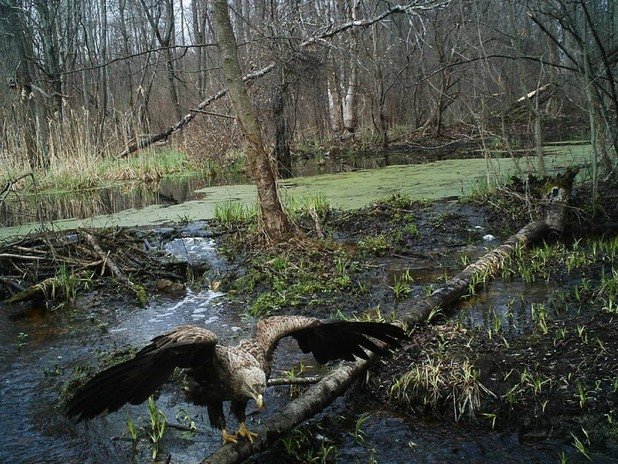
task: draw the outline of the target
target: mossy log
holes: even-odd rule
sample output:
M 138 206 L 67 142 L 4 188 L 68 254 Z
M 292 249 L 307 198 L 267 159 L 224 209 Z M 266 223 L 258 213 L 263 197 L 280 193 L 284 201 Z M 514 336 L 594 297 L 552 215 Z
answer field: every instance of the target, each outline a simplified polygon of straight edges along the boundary
M 52 300 L 60 296 L 60 293 L 63 293 L 63 283 L 62 279 L 56 277 L 52 277 L 42 280 L 42 281 L 23 290 L 15 294 L 6 300 L 5 303 L 10 304 L 14 304 L 27 301 L 38 300 Z
M 504 244 L 489 252 L 452 278 L 444 285 L 422 300 L 404 306 L 398 315 L 400 320 L 408 325 L 426 321 L 433 312 L 451 305 L 467 292 L 472 283 L 478 281 L 485 282 L 499 272 L 506 258 L 513 255 L 517 247 L 524 247 L 547 236 L 550 232 L 562 230 L 555 225 L 564 226 L 570 190 L 576 171 L 569 171 L 566 175 L 557 178 L 557 182 L 547 190 L 553 194 L 547 196 L 546 220 L 529 223 L 508 239 Z M 271 417 L 268 422 L 261 425 L 254 430 L 258 435 L 252 443 L 244 440 L 237 444 L 227 444 L 201 462 L 203 464 L 229 464 L 242 462 L 252 455 L 265 449 L 287 433 L 291 429 L 317 414 L 345 392 L 352 382 L 361 377 L 378 359 L 371 353 L 368 360 L 358 360 L 352 364 L 343 364 Z M 571 182 L 562 182 L 565 176 L 569 178 Z

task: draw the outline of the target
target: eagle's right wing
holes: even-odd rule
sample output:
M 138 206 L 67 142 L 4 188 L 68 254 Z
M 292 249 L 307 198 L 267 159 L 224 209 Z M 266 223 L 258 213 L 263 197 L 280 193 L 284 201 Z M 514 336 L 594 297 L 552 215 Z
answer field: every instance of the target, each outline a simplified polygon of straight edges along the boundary
M 69 417 L 76 417 L 78 421 L 90 419 L 106 411 L 114 412 L 127 403 L 138 404 L 143 402 L 167 381 L 176 367 L 187 368 L 202 366 L 212 361 L 215 355 L 215 347 L 218 341 L 217 336 L 212 332 L 203 328 L 188 325 L 178 327 L 172 331 L 156 337 L 133 358 L 113 366 L 99 373 L 85 384 L 68 402 L 66 412 Z

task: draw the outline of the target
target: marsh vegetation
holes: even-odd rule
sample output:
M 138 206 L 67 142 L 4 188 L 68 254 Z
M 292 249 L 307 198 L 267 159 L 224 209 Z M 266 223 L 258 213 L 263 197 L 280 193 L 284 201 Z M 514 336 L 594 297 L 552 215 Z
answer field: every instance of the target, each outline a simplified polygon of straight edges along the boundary
M 5 431 L 0 460 L 13 462 L 195 462 L 218 450 L 219 442 L 198 408 L 180 400 L 184 377 L 180 371 L 147 405 L 132 406 L 82 427 L 65 420 L 61 411 L 68 396 L 95 372 L 131 356 L 138 345 L 177 325 L 192 323 L 214 328 L 226 343 L 242 337 L 255 318 L 281 314 L 301 314 L 332 318 L 397 321 L 417 302 L 426 301 L 527 224 L 533 224 L 558 205 L 569 219 L 531 246 L 515 246 L 493 266 L 480 267 L 451 304 L 432 307 L 409 327 L 411 340 L 387 359 L 377 363 L 321 414 L 283 434 L 250 462 L 612 462 L 618 451 L 618 350 L 617 185 L 618 113 L 616 7 L 614 2 L 418 0 L 399 5 L 375 1 L 250 2 L 246 1 L 0 1 L 0 78 L 0 169 L 0 375 L 0 424 Z M 264 427 L 287 405 L 340 366 L 319 367 L 284 346 L 276 367 L 279 382 L 269 388 L 274 409 L 249 420 Z M 572 186 L 570 205 L 560 195 Z

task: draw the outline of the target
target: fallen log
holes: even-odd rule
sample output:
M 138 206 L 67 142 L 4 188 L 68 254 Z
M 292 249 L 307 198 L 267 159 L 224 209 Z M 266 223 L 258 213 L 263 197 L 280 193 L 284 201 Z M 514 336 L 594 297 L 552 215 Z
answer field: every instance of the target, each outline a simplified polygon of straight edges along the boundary
M 0 276 L 0 283 L 1 283 L 5 285 L 11 289 L 18 292 L 26 290 L 25 289 L 25 287 L 24 287 L 20 284 L 19 283 L 7 278 Z
M 63 291 L 62 279 L 56 277 L 52 277 L 43 280 L 38 283 L 20 291 L 6 300 L 5 303 L 9 304 L 13 304 L 28 301 L 44 299 L 46 301 L 52 300 L 60 296 Z
M 413 324 L 425 321 L 438 310 L 445 308 L 463 296 L 474 282 L 485 282 L 500 270 L 506 258 L 512 256 L 518 247 L 525 247 L 555 231 L 555 224 L 564 225 L 571 184 L 578 171 L 569 169 L 565 175 L 557 178 L 556 184 L 548 188 L 546 215 L 545 221 L 533 221 L 525 226 L 507 240 L 504 244 L 489 252 L 451 279 L 443 286 L 421 300 L 402 308 L 398 318 L 404 323 Z M 266 449 L 290 430 L 321 411 L 346 391 L 353 381 L 361 377 L 376 361 L 377 357 L 370 353 L 368 360 L 357 360 L 354 364 L 343 364 L 311 387 L 301 396 L 288 404 L 263 424 L 253 430 L 258 435 L 252 443 L 244 440 L 236 444 L 228 443 L 202 461 L 201 464 L 230 464 L 242 462 L 252 455 Z
M 118 155 L 119 159 L 125 157 L 132 153 L 151 145 L 157 142 L 165 140 L 174 133 L 180 131 L 187 125 L 199 114 L 203 113 L 203 109 L 207 107 L 215 101 L 227 95 L 227 89 L 224 89 L 206 99 L 201 102 L 180 120 L 173 125 L 167 128 L 163 131 L 149 136 L 143 139 L 134 142 L 128 145 L 124 151 Z M 267 66 L 257 71 L 244 76 L 243 81 L 246 82 L 265 75 L 274 69 L 276 64 L 272 63 Z
M 31 176 L 33 182 L 34 184 L 34 176 L 32 172 L 27 172 L 29 173 L 23 174 L 14 179 L 9 179 L 6 184 L 4 188 L 0 191 L 0 203 L 3 202 L 10 192 L 11 192 L 14 185 L 15 184 L 22 179 L 27 178 L 25 177 Z
M 103 261 L 102 268 L 102 274 L 106 267 L 109 268 L 113 276 L 117 279 L 123 283 L 128 286 L 132 285 L 130 281 L 124 274 L 120 269 L 113 259 L 111 258 L 110 253 L 105 253 L 100 247 L 94 238 L 90 233 L 81 230 L 81 234 L 92 249 L 101 259 Z
M 400 305 L 400 318 L 410 324 L 426 321 L 433 313 L 449 306 L 467 293 L 471 285 L 479 278 L 484 282 L 493 277 L 500 271 L 505 260 L 512 255 L 518 247 L 524 247 L 546 235 L 551 230 L 545 221 L 536 221 L 530 223 L 506 240 L 503 244 L 486 254 L 474 263 L 468 265 L 465 269 L 449 280 L 442 286 L 426 297 L 411 306 Z
M 285 377 L 279 378 L 272 378 L 267 381 L 267 386 L 297 385 L 309 385 L 314 384 L 321 380 L 321 376 L 311 376 L 309 377 L 305 377 L 289 378 Z

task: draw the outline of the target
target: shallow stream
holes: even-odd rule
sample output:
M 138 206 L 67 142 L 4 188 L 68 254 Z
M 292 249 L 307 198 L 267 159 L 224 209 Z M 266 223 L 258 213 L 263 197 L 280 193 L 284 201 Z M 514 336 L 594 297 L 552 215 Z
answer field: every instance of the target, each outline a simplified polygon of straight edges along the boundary
M 206 289 L 196 292 L 189 291 L 182 299 L 159 298 L 144 308 L 130 310 L 96 304 L 97 295 L 90 295 L 90 300 L 72 311 L 66 308 L 53 311 L 36 308 L 20 310 L 4 308 L 0 313 L 0 418 L 4 435 L 0 447 L 0 463 L 65 463 L 152 462 L 152 448 L 147 436 L 149 417 L 146 405 L 126 406 L 117 412 L 77 425 L 67 420 L 58 405 L 61 385 L 71 377 L 76 366 L 93 363 L 101 354 L 127 345 L 142 346 L 155 336 L 180 324 L 197 324 L 205 326 L 217 333 L 223 343 L 234 343 L 249 334 L 253 321 L 230 310 L 225 294 Z M 333 418 L 334 430 L 325 430 L 318 438 L 328 444 L 333 432 L 348 437 L 338 444 L 338 462 L 363 462 L 398 463 L 417 462 L 432 463 L 455 462 L 538 462 L 555 460 L 558 452 L 564 445 L 547 442 L 522 444 L 516 434 L 489 433 L 473 427 L 423 419 L 411 422 L 391 410 L 374 410 L 363 427 L 363 444 L 354 438 L 354 423 L 342 419 L 347 400 L 340 399 L 319 416 Z M 220 447 L 220 434 L 210 428 L 205 410 L 184 403 L 178 386 L 165 386 L 157 400 L 157 405 L 171 423 L 161 444 L 160 458 L 170 456 L 173 463 L 196 463 Z M 516 329 L 515 321 L 528 319 L 529 303 L 516 305 L 505 294 L 522 290 L 500 289 L 480 294 L 466 303 L 467 308 L 460 316 L 473 325 L 488 325 L 496 313 L 502 318 L 504 326 Z M 226 264 L 217 254 L 211 239 L 199 234 L 178 239 L 164 247 L 178 259 L 210 262 L 214 273 L 222 271 Z M 276 354 L 277 364 L 274 376 L 301 363 L 308 367 L 316 364 L 312 358 L 301 354 L 292 340 L 281 344 Z M 249 407 L 249 425 L 268 419 L 270 413 L 289 401 L 289 387 L 271 387 L 267 393 L 267 411 L 258 415 Z M 421 293 L 423 284 L 431 280 L 431 264 L 420 259 L 416 264 L 414 293 Z M 141 430 L 137 444 L 131 442 L 127 425 L 129 418 Z M 387 267 L 384 277 L 388 282 L 395 278 L 400 270 L 395 264 Z M 531 287 L 540 300 L 550 289 L 543 283 Z M 270 462 L 266 453 L 258 462 Z M 317 372 L 309 367 L 305 376 Z

